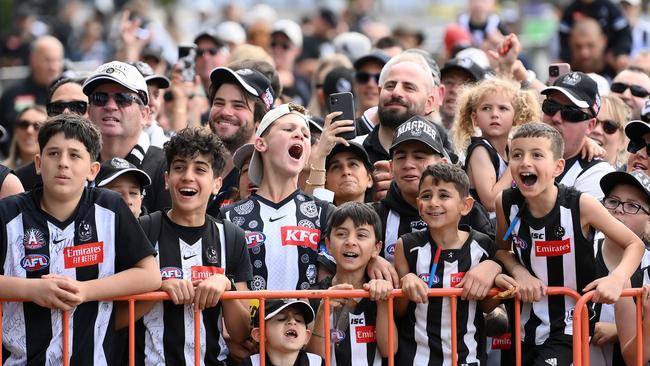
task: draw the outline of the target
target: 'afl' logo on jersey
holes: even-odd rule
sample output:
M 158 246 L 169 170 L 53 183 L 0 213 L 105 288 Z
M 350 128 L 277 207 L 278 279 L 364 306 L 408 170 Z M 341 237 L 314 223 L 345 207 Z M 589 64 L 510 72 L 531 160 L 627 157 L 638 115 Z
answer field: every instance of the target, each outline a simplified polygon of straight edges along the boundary
M 26 271 L 31 272 L 41 270 L 47 268 L 49 265 L 49 257 L 45 255 L 35 254 L 31 254 L 26 256 L 21 260 L 20 264 Z
M 386 253 L 390 255 L 394 255 L 396 243 L 395 243 L 388 245 L 386 248 Z
M 247 247 L 250 248 L 254 248 L 264 244 L 266 238 L 264 233 L 260 232 L 246 232 L 245 236 L 246 240 Z
M 23 239 L 23 244 L 26 249 L 32 249 L 32 250 L 41 248 L 41 247 L 45 246 L 45 239 L 44 234 L 39 230 L 34 228 L 30 228 L 25 231 Z
M 521 238 L 517 236 L 513 236 L 513 242 L 517 248 L 524 250 L 527 248 L 527 243 Z
M 161 276 L 163 280 L 170 279 L 182 279 L 183 277 L 183 273 L 181 269 L 177 267 L 163 267 L 165 268 L 161 268 Z
M 430 275 L 429 273 L 422 273 L 418 275 L 419 278 L 428 283 Z M 437 275 L 434 275 L 433 284 L 437 284 L 439 283 L 439 279 Z

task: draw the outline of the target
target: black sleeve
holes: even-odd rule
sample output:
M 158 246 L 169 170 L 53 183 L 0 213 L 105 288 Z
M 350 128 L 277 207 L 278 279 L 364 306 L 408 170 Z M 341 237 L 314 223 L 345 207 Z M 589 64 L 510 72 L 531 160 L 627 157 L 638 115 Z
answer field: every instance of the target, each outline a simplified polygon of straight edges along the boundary
M 559 37 L 559 47 L 560 52 L 559 57 L 562 61 L 566 62 L 570 62 L 570 48 L 567 46 L 568 44 L 570 34 L 573 23 L 572 16 L 573 10 L 573 6 L 569 5 L 563 13 L 560 21 L 558 33 Z
M 607 34 L 608 40 L 608 45 L 615 55 L 630 55 L 632 44 L 632 33 L 630 25 L 620 9 L 615 3 L 607 2 L 609 8 L 610 20 L 609 18 L 611 34 Z
M 144 258 L 151 255 L 155 255 L 156 253 L 137 220 L 121 198 L 117 201 L 116 218 L 116 272 L 122 271 L 131 268 L 138 262 Z
M 252 358 L 248 357 L 247 358 L 243 360 L 240 364 L 240 366 L 253 366 L 252 363 L 251 359 Z
M 246 244 L 244 231 L 240 228 L 233 224 L 228 223 L 224 223 L 224 231 L 229 232 L 225 230 L 225 225 L 229 224 L 233 227 L 235 235 L 231 238 L 224 236 L 226 240 L 227 260 L 227 271 L 226 275 L 231 278 L 233 278 L 235 282 L 247 282 L 252 280 L 252 268 L 248 250 Z

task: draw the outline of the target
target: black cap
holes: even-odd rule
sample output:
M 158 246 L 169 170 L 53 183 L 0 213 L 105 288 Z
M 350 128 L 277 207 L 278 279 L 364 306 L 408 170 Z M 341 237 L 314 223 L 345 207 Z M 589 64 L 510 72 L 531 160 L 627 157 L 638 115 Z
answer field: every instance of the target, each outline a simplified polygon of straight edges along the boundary
M 624 184 L 634 186 L 640 189 L 645 194 L 648 201 L 650 202 L 650 178 L 642 170 L 635 170 L 630 173 L 619 171 L 611 172 L 603 176 L 600 181 L 601 188 L 605 196 L 608 196 L 612 190 L 617 185 Z
M 217 44 L 217 47 L 223 47 L 225 46 L 225 42 L 224 42 L 218 37 L 216 29 L 208 29 L 203 31 L 196 36 L 193 43 L 197 44 L 197 42 L 203 38 L 207 38 L 211 40 L 216 44 Z
M 645 134 L 650 133 L 650 124 L 646 122 L 639 120 L 634 120 L 627 123 L 625 127 L 625 133 L 632 143 L 633 142 L 645 141 L 643 137 Z
M 254 150 L 255 150 L 254 145 L 255 144 L 249 143 L 243 145 L 237 149 L 234 153 L 232 157 L 234 166 L 241 171 L 243 167 L 246 160 L 251 158 Z
M 261 73 L 255 70 L 247 68 L 236 70 L 236 71 L 226 67 L 217 67 L 211 71 L 210 78 L 212 85 L 215 91 L 225 82 L 229 81 L 239 85 L 248 93 L 261 99 L 265 104 L 267 111 L 272 108 L 275 97 L 271 82 Z
M 479 81 L 485 78 L 486 71 L 471 59 L 469 58 L 456 58 L 448 61 L 441 70 L 441 76 L 443 76 L 448 72 L 452 70 L 458 70 L 463 71 L 469 74 L 473 81 Z
M 164 59 L 163 58 L 163 52 L 162 48 L 157 46 L 147 45 L 143 50 L 141 54 L 141 59 L 153 58 L 154 59 L 158 62 L 159 62 Z
M 421 142 L 427 145 L 436 153 L 448 159 L 449 158 L 444 148 L 440 137 L 437 130 L 433 124 L 424 117 L 416 115 L 400 125 L 395 130 L 391 146 L 389 151 L 391 156 L 393 155 L 394 148 L 403 142 L 412 140 Z
M 312 322 L 315 316 L 313 309 L 307 301 L 295 299 L 274 299 L 265 301 L 265 320 L 269 320 L 288 307 L 293 307 L 303 315 L 305 324 Z M 259 328 L 259 312 L 253 316 L 254 326 Z
M 377 51 L 363 56 L 359 58 L 355 61 L 353 66 L 357 70 L 362 67 L 365 63 L 370 62 L 375 62 L 379 63 L 383 66 L 390 60 L 390 56 L 383 52 Z
M 348 92 L 353 92 L 352 88 L 354 76 L 354 70 L 343 67 L 337 67 L 328 72 L 323 82 L 323 87 L 322 89 L 325 96 L 328 96 L 335 93 Z
M 565 95 L 576 106 L 580 108 L 588 109 L 592 112 L 592 116 L 596 117 L 601 107 L 601 99 L 598 90 L 597 84 L 591 77 L 584 73 L 580 72 L 570 72 L 559 77 L 552 86 L 544 88 L 540 93 L 546 95 L 553 91 L 558 91 Z
M 151 185 L 151 179 L 147 173 L 139 169 L 134 165 L 122 158 L 115 157 L 102 163 L 100 166 L 100 170 L 96 177 L 95 181 L 97 187 L 105 186 L 117 178 L 125 174 L 130 174 L 136 177 L 140 184 L 141 188 Z
M 335 145 L 330 152 L 326 158 L 325 166 L 326 170 L 329 170 L 332 158 L 337 154 L 343 152 L 350 152 L 359 158 L 366 167 L 369 172 L 372 172 L 373 168 L 369 156 L 366 151 L 361 144 L 353 141 L 348 141 L 349 146 L 340 143 Z
M 145 80 L 147 84 L 156 84 L 159 88 L 164 89 L 169 88 L 170 84 L 170 80 L 166 77 L 162 75 L 158 75 L 154 73 L 153 69 L 146 63 L 141 61 L 134 62 L 129 63 L 137 69 L 141 73 Z

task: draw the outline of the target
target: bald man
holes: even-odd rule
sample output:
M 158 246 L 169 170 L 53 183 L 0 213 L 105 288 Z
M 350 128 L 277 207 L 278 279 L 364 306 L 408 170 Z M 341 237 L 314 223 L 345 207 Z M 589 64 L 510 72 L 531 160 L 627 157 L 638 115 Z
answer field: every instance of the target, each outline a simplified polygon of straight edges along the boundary
M 30 75 L 19 81 L 11 87 L 6 89 L 0 98 L 0 125 L 7 130 L 6 137 L 0 140 L 0 148 L 6 157 L 13 132 L 16 115 L 26 107 L 35 104 L 45 105 L 49 84 L 60 76 L 63 70 L 64 49 L 62 44 L 57 38 L 50 36 L 43 36 L 33 42 L 29 59 Z
M 572 28 L 569 40 L 569 45 L 571 58 L 570 62 L 573 70 L 588 73 L 594 72 L 612 78 L 616 72 L 607 65 L 605 58 L 607 43 L 607 39 L 600 26 L 597 21 L 591 18 L 586 18 L 575 23 Z

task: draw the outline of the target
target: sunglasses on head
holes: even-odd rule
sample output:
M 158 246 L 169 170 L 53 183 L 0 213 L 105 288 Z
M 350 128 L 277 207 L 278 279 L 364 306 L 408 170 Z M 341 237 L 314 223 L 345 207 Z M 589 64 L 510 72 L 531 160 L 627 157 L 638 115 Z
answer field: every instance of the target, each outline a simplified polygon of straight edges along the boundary
M 200 49 L 196 49 L 196 53 L 197 57 L 201 57 L 205 54 L 207 53 L 212 56 L 214 56 L 218 54 L 220 50 L 220 48 L 216 47 L 210 47 L 212 48 Z
M 279 47 L 283 49 L 284 50 L 288 50 L 291 48 L 291 44 L 288 42 L 280 42 L 272 41 L 271 44 L 271 48 L 277 48 Z
M 646 89 L 641 86 L 637 85 L 633 85 L 619 82 L 614 82 L 610 88 L 611 91 L 620 94 L 625 92 L 629 88 L 632 95 L 636 97 L 643 98 L 648 97 L 650 94 Z
M 61 114 L 67 109 L 72 113 L 79 115 L 82 115 L 86 113 L 88 105 L 88 103 L 84 101 L 72 101 L 68 102 L 62 101 L 58 101 L 56 102 L 51 102 L 46 105 L 47 114 L 51 117 Z
M 650 144 L 649 144 L 644 141 L 634 141 L 630 140 L 627 147 L 627 151 L 633 154 L 645 148 L 646 152 L 650 151 L 649 146 L 650 148 Z
M 25 130 L 27 130 L 30 126 L 34 128 L 35 131 L 38 131 L 40 127 L 41 123 L 39 122 L 32 122 L 25 120 L 19 120 L 18 122 L 17 120 L 15 127 Z
M 542 109 L 543 113 L 549 116 L 553 116 L 559 111 L 563 120 L 567 122 L 571 122 L 575 123 L 584 121 L 593 117 L 589 114 L 577 107 L 564 105 L 557 102 L 551 99 L 545 99 L 542 104 Z
M 112 97 L 115 102 L 117 106 L 122 108 L 130 106 L 134 103 L 141 104 L 139 97 L 133 94 L 126 92 L 122 92 L 114 93 L 110 94 L 105 92 L 95 92 L 90 95 L 89 99 L 91 104 L 95 106 L 102 107 L 106 105 L 111 97 Z
M 618 131 L 621 127 L 621 126 L 618 122 L 611 120 L 603 120 L 597 119 L 597 123 L 602 125 L 602 127 L 604 132 L 609 135 L 613 134 Z
M 379 80 L 380 74 L 378 73 L 371 73 L 360 71 L 359 71 L 355 73 L 355 77 L 356 81 L 362 84 L 365 84 L 369 82 L 371 78 L 374 79 L 375 83 L 379 84 Z

